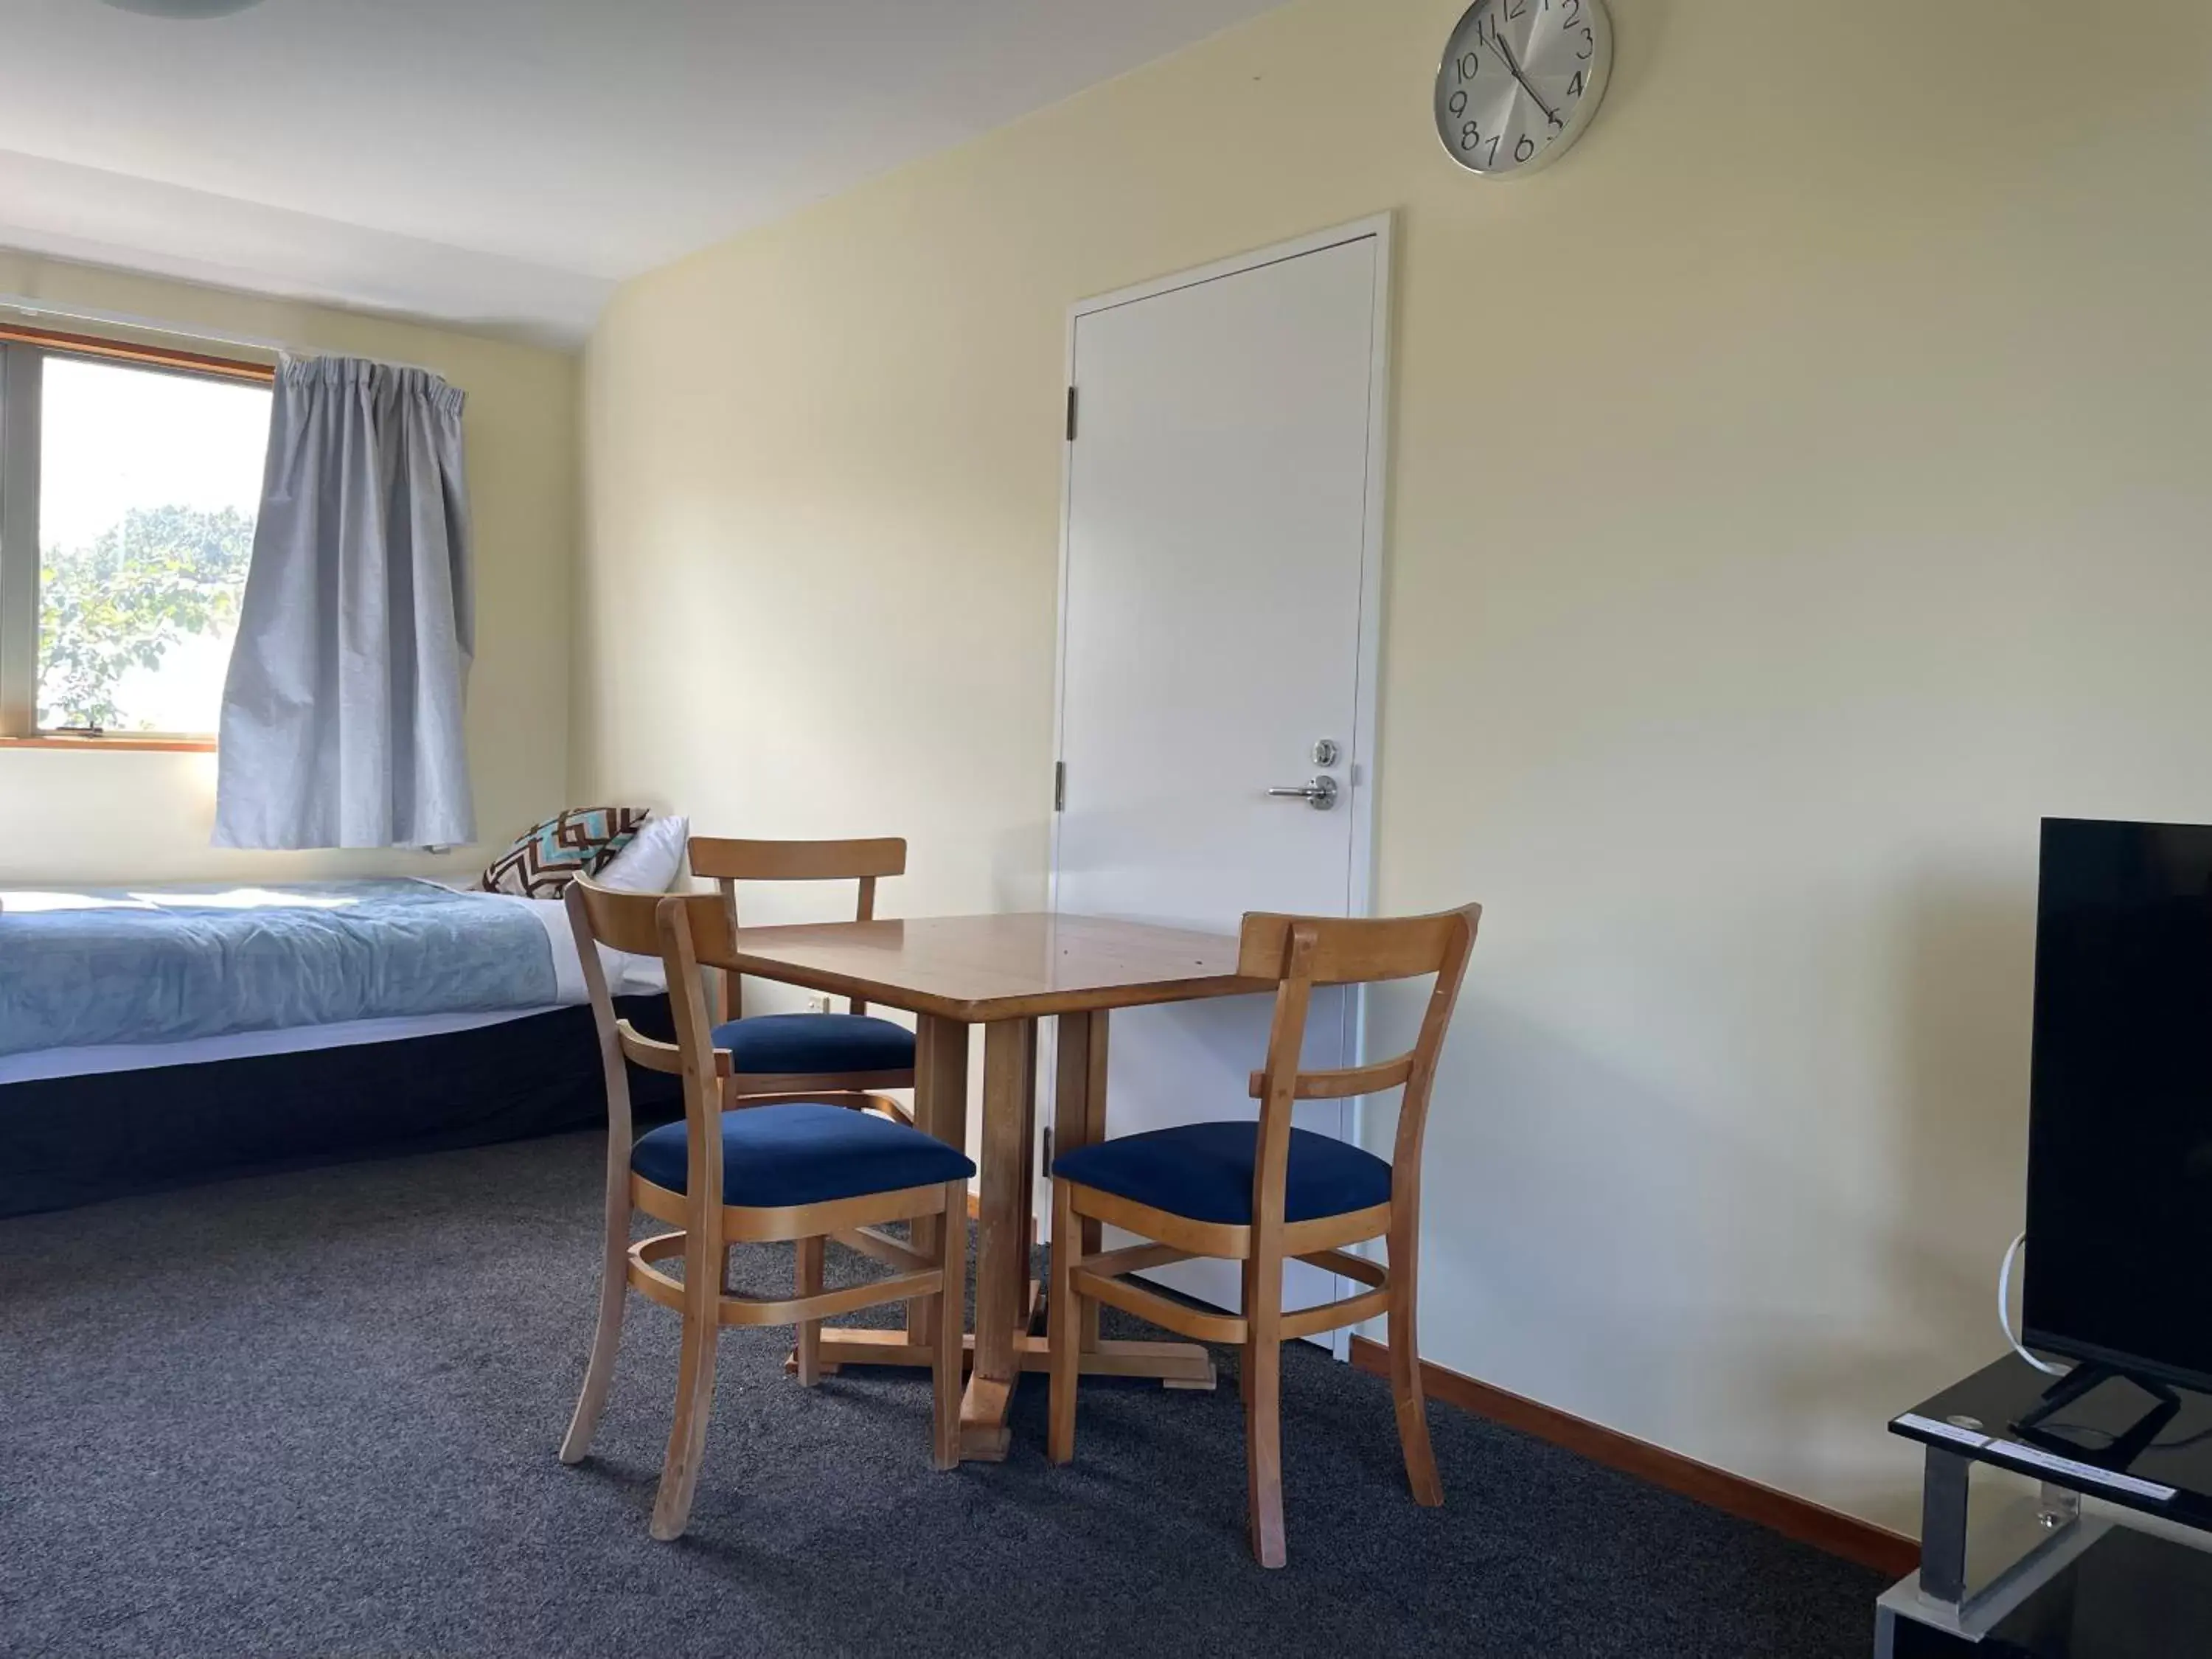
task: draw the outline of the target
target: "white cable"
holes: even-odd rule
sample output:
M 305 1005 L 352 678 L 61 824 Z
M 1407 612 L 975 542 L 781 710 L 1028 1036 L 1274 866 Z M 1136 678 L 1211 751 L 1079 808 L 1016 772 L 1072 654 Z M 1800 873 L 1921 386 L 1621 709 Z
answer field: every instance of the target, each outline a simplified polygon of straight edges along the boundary
M 1997 1294 L 1997 1304 L 2001 1328 L 2012 1348 L 2021 1358 L 2039 1370 L 2055 1376 L 2067 1375 L 2071 1368 L 2039 1358 L 2028 1352 L 2014 1334 L 2009 1310 L 2011 1274 L 2014 1262 L 2027 1238 L 2024 1231 L 2009 1245 L 2002 1260 Z

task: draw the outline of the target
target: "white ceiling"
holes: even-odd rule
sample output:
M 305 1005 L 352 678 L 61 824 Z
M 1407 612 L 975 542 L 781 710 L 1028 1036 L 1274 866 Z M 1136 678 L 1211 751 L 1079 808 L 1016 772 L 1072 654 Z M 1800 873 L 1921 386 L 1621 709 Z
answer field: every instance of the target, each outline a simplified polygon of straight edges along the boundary
M 568 342 L 580 339 L 617 282 L 919 156 L 944 149 L 1259 13 L 1281 0 L 270 0 L 228 18 L 181 23 L 134 15 L 94 0 L 7 0 L 0 30 L 0 246 Z

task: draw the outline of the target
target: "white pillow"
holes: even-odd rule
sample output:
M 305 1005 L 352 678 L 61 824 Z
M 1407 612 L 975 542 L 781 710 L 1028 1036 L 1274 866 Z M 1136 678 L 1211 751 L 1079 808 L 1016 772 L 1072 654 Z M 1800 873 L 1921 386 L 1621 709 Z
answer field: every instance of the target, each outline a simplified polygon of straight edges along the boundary
M 688 844 L 688 817 L 654 816 L 647 821 L 622 851 L 591 878 L 599 885 L 635 893 L 662 893 L 669 890 L 684 867 Z

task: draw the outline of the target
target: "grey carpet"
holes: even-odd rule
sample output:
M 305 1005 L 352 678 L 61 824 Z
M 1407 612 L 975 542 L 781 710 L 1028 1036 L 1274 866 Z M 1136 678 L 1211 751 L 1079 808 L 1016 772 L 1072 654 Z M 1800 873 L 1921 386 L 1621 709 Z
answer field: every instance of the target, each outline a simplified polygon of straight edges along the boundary
M 613 1400 L 592 1460 L 571 1470 L 555 1460 L 590 1336 L 601 1141 L 577 1137 L 282 1176 L 0 1223 L 0 1651 L 9 1655 L 1079 1655 L 1149 1653 L 1857 1657 L 1870 1650 L 1873 1575 L 1444 1406 L 1430 1407 L 1447 1504 L 1420 1510 L 1406 1497 L 1387 1388 L 1307 1348 L 1286 1355 L 1285 1463 L 1291 1566 L 1267 1574 L 1246 1553 L 1240 1414 L 1231 1356 L 1212 1395 L 1102 1381 L 1084 1389 L 1077 1463 L 1055 1470 L 1044 1461 L 1042 1378 L 1019 1391 L 1011 1460 L 939 1475 L 927 1467 L 922 1376 L 848 1371 L 805 1392 L 783 1375 L 784 1332 L 726 1333 L 707 1462 L 688 1538 L 661 1547 L 646 1534 L 675 1379 L 675 1318 L 633 1297 Z M 743 1264 L 749 1287 L 787 1284 L 787 1255 L 762 1249 Z

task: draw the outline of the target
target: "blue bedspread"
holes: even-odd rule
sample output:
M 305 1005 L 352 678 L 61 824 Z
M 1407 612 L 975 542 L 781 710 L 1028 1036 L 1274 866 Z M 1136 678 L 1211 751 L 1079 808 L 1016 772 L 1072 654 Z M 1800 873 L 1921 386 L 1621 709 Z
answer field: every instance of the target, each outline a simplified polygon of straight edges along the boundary
M 526 907 L 485 895 L 458 894 L 421 881 L 389 880 L 295 884 L 276 888 L 178 887 L 155 890 L 82 890 L 67 894 L 9 894 L 0 909 L 0 1055 L 50 1048 L 173 1042 L 233 1032 L 398 1016 L 539 1007 L 558 1001 L 555 965 L 544 927 Z

